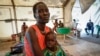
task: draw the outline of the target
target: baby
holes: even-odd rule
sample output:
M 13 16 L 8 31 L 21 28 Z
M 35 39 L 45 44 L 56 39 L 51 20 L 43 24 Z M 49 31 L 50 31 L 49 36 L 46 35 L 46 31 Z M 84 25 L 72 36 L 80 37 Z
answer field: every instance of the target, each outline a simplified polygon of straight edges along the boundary
M 67 56 L 60 46 L 58 44 L 56 40 L 56 36 L 54 32 L 49 32 L 48 34 L 47 32 L 45 39 L 46 49 L 44 51 L 44 56 Z

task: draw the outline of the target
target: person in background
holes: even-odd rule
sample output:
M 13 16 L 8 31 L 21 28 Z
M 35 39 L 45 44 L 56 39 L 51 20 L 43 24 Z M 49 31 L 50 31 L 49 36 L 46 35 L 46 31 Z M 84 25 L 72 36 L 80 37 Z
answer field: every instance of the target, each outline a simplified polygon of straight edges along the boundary
M 20 36 L 20 40 L 22 43 L 24 38 L 23 38 L 25 35 L 26 31 L 28 28 L 28 27 L 24 21 L 21 27 L 21 33 L 18 34 L 19 38 Z
M 24 48 L 23 50 L 24 46 L 24 38 L 26 31 L 28 27 L 24 21 L 21 27 L 21 32 L 15 35 L 19 35 L 18 36 L 20 40 L 16 45 L 11 47 L 11 51 L 9 52 L 9 56 L 13 56 L 12 55 L 24 53 Z
M 53 31 L 56 32 L 58 32 L 56 30 L 58 26 L 58 19 L 55 19 L 55 22 L 52 24 L 54 24 Z
M 21 31 L 23 36 L 25 36 L 25 33 L 28 27 L 24 21 L 23 24 L 21 27 Z
M 26 32 L 24 39 L 24 44 L 25 52 L 26 56 L 44 56 L 43 52 L 42 52 L 45 48 L 46 47 L 45 42 L 45 34 L 46 34 L 51 31 L 53 31 L 49 28 L 51 27 L 46 26 L 46 23 L 50 22 L 49 21 L 50 13 L 48 8 L 46 4 L 42 2 L 36 2 L 38 3 L 34 4 L 33 9 L 33 13 L 36 20 L 37 21 L 36 24 L 33 25 L 29 27 L 27 31 Z
M 72 25 L 73 29 L 77 29 L 78 22 L 77 24 L 76 19 L 73 19 L 73 21 Z
M 45 38 L 46 48 L 44 50 L 44 56 L 66 56 L 65 52 L 63 50 L 60 45 L 59 46 L 56 40 L 56 34 L 54 32 L 50 32 L 48 33 L 47 33 Z
M 72 29 L 74 32 L 75 37 L 77 32 L 77 28 L 78 22 L 77 24 L 76 19 L 73 19 L 72 25 Z
M 97 30 L 97 34 L 96 38 L 99 38 L 100 30 L 100 25 L 96 25 L 98 32 Z
M 94 30 L 94 24 L 91 20 L 90 18 L 89 22 L 87 22 L 85 30 L 85 31 L 88 36 L 90 31 L 91 31 L 91 35 L 93 36 Z
M 59 22 L 58 27 L 64 27 L 64 25 L 60 19 Z

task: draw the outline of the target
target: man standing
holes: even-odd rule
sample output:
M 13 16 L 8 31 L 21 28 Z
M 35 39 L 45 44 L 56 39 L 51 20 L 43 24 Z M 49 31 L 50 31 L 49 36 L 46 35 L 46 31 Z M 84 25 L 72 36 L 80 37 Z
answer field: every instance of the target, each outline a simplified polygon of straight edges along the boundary
M 23 24 L 21 27 L 22 35 L 24 36 L 26 31 L 28 27 L 24 21 Z
M 54 24 L 53 31 L 56 32 L 58 32 L 56 30 L 58 26 L 58 19 L 55 19 L 55 22 L 52 24 Z

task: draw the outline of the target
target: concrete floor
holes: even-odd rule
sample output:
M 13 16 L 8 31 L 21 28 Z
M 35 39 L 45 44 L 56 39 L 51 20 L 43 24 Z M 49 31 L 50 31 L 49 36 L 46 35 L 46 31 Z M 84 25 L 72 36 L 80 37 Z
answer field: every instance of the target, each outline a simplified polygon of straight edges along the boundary
M 70 38 L 68 37 L 67 36 L 65 40 L 63 40 L 63 35 L 57 35 L 57 39 L 59 43 L 66 53 L 68 53 L 73 56 L 100 56 L 100 45 L 98 44 L 97 44 L 90 42 L 79 39 L 75 37 Z M 5 56 L 5 52 L 6 54 L 9 50 L 10 52 L 10 47 L 14 45 L 14 42 L 5 42 L 5 44 L 2 43 L 2 45 L 0 41 L 0 43 L 0 56 Z
M 79 39 L 76 37 L 74 37 L 70 38 L 66 37 L 66 40 L 62 41 L 63 40 L 58 40 L 58 41 L 62 47 L 65 51 L 66 53 L 66 51 L 72 55 L 73 56 L 100 56 L 100 45 L 98 44 L 97 44 L 90 42 Z
M 9 53 L 11 49 L 9 48 L 15 45 L 16 44 L 12 41 L 8 41 L 6 42 L 0 42 L 0 56 L 5 56 L 5 55 L 8 51 Z

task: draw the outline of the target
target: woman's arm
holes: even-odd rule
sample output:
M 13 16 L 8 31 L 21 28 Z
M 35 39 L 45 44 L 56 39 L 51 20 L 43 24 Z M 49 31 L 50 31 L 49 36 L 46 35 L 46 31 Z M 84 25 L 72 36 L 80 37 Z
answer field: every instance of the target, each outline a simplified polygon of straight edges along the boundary
M 30 38 L 27 38 L 30 40 L 29 43 L 31 47 L 32 51 L 33 52 L 35 56 L 44 56 L 40 47 L 37 36 L 36 37 L 36 32 L 35 31 L 31 26 L 28 31 L 28 32 L 30 36 Z

